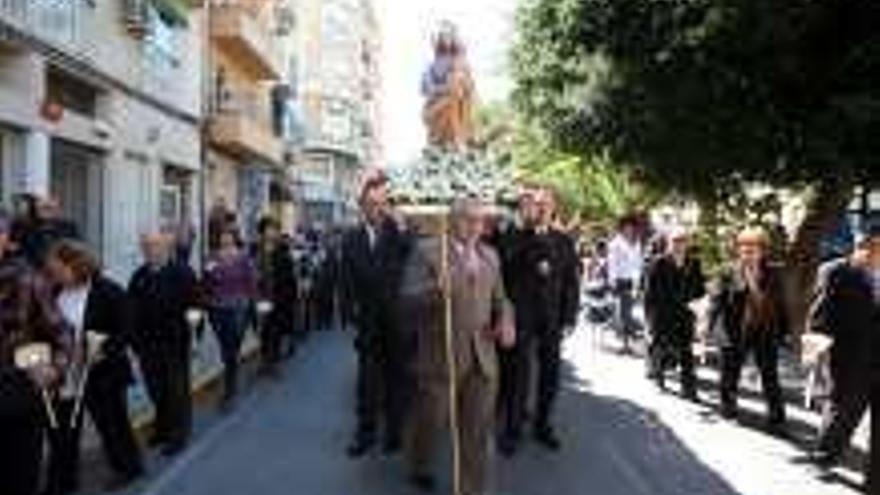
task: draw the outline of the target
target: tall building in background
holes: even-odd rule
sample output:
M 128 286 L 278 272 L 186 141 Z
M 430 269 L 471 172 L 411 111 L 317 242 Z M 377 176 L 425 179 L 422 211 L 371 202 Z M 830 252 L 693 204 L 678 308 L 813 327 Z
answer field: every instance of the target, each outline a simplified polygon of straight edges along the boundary
M 351 217 L 356 207 L 356 192 L 359 178 L 364 168 L 381 166 L 383 160 L 381 146 L 380 33 L 372 0 L 302 0 L 297 3 L 296 107 L 300 122 L 300 138 L 296 153 L 297 198 L 300 203 L 300 224 L 329 223 L 343 221 Z
M 201 32 L 185 0 L 74 1 L 70 0 L 1 0 L 0 5 L 0 198 L 6 209 L 25 194 L 54 195 L 60 200 L 64 215 L 75 221 L 111 273 L 124 281 L 139 259 L 138 235 L 141 231 L 181 222 L 192 224 L 198 231 L 200 185 Z
M 292 30 L 284 22 L 290 8 L 287 0 L 215 0 L 202 2 L 201 16 L 203 24 L 209 27 L 210 48 L 206 55 L 208 81 L 206 126 L 210 145 L 207 160 L 207 204 L 212 205 L 221 201 L 236 210 L 246 235 L 253 235 L 259 216 L 273 212 L 273 200 L 276 211 L 283 209 L 283 203 L 290 203 L 291 194 L 277 194 L 290 187 L 285 157 L 284 100 L 287 65 L 285 46 Z

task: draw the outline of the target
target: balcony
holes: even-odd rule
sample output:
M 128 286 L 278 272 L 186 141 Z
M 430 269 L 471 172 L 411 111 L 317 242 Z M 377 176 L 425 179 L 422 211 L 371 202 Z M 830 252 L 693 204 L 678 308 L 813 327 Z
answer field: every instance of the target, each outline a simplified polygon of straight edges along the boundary
M 272 132 L 271 115 L 268 103 L 268 96 L 257 91 L 241 89 L 222 89 L 214 99 L 210 129 L 210 136 L 213 144 L 233 155 L 245 157 L 253 157 L 277 165 L 282 163 L 284 152 L 284 142 Z
M 81 9 L 82 2 L 67 0 L 0 0 L 0 24 L 5 24 L 27 35 L 48 43 L 66 51 L 76 50 L 80 49 L 81 21 Z
M 260 18 L 259 7 L 251 0 L 242 0 L 238 2 L 230 2 L 214 6 L 211 10 L 211 31 L 214 42 L 233 59 L 257 79 L 281 79 L 283 63 L 281 52 L 274 43 L 271 24 Z

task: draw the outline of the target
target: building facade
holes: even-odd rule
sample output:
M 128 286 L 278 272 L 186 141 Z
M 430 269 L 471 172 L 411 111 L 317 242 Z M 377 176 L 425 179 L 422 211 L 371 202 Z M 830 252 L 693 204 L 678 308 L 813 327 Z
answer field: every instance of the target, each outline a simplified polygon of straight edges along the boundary
M 299 146 L 296 151 L 297 163 L 295 168 L 296 196 L 301 204 L 300 224 L 327 224 L 341 222 L 351 217 L 356 208 L 356 194 L 359 178 L 365 168 L 380 166 L 382 161 L 381 134 L 380 66 L 379 61 L 381 52 L 380 35 L 373 0 L 301 0 L 298 4 L 297 54 L 297 112 L 301 121 Z
M 87 242 L 99 253 L 109 272 L 124 281 L 139 260 L 138 233 L 172 223 L 187 222 L 198 231 L 200 194 L 201 38 L 197 24 L 191 22 L 187 3 L 176 0 L 75 1 L 69 0 L 0 0 L 0 198 L 7 209 L 23 194 L 55 195 L 60 201 L 64 214 L 77 223 Z
M 265 214 L 285 215 L 283 210 L 291 206 L 291 195 L 279 194 L 289 182 L 284 143 L 284 101 L 286 93 L 283 82 L 286 78 L 285 39 L 293 32 L 283 22 L 289 9 L 287 0 L 224 0 L 204 3 L 200 9 L 203 23 L 209 27 L 210 46 L 207 55 L 208 75 L 206 123 L 210 143 L 207 158 L 207 204 L 223 202 L 237 211 L 245 235 L 253 235 L 259 218 Z

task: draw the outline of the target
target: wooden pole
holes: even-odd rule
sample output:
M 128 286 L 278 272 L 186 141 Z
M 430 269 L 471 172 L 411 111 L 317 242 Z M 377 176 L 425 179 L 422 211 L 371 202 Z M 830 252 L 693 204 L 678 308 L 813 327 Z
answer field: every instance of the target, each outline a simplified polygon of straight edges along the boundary
M 449 235 L 448 214 L 443 214 L 441 237 L 441 286 L 443 295 L 444 311 L 444 316 L 443 320 L 446 345 L 446 356 L 448 376 L 448 394 L 450 430 L 452 453 L 452 467 L 453 472 L 452 481 L 452 495 L 461 495 L 461 452 L 458 410 L 457 375 L 457 363 L 454 344 L 452 318 L 451 280 L 449 266 Z

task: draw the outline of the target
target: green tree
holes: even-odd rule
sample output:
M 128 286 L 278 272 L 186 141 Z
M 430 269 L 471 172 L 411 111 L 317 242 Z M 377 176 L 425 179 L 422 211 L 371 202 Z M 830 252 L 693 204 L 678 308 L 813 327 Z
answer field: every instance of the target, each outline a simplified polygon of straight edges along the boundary
M 632 179 L 628 169 L 614 165 L 607 153 L 592 153 L 588 155 L 579 155 L 563 151 L 550 141 L 540 128 L 523 118 L 516 109 L 506 102 L 497 102 L 478 109 L 476 121 L 476 145 L 494 157 L 496 163 L 513 169 L 521 180 L 550 186 L 559 194 L 564 212 L 569 216 L 591 223 L 611 224 L 619 217 L 629 212 L 646 208 L 658 200 L 658 196 Z
M 800 288 L 810 283 L 821 233 L 846 205 L 855 184 L 880 181 L 880 139 L 880 11 L 880 2 L 846 0 L 523 0 L 518 13 L 517 38 L 512 54 L 517 107 L 541 126 L 561 149 L 581 156 L 605 148 L 615 162 L 635 164 L 639 177 L 666 190 L 691 195 L 712 207 L 754 181 L 778 187 L 803 188 L 811 197 L 807 216 L 791 248 Z

